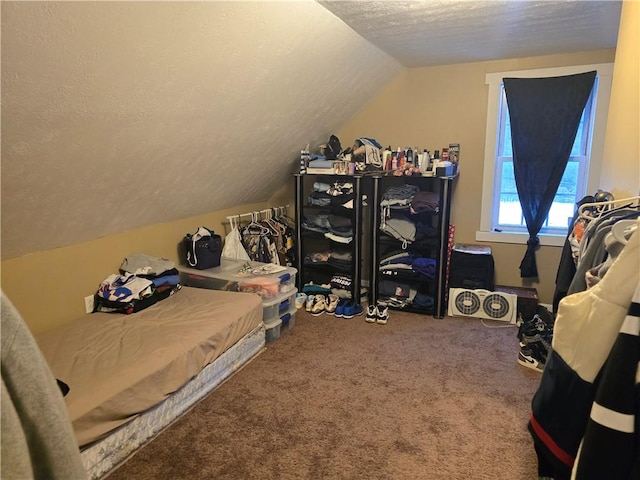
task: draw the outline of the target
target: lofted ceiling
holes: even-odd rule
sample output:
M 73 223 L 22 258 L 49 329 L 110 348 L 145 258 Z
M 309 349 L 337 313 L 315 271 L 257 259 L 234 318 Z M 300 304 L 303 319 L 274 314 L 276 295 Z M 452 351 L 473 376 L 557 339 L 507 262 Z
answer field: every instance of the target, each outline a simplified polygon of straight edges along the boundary
M 2 96 L 1 129 L 2 259 L 79 243 L 108 235 L 250 203 L 266 202 L 296 168 L 297 153 L 304 145 L 320 145 L 405 68 L 589 50 L 615 47 L 621 1 L 425 1 L 335 2 L 296 1 L 224 2 L 2 2 Z

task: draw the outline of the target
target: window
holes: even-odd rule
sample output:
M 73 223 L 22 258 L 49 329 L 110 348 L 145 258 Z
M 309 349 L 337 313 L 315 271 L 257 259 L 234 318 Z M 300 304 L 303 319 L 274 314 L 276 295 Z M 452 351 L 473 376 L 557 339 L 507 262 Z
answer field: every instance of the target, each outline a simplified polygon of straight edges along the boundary
M 595 192 L 598 187 L 611 82 L 612 64 L 603 64 L 538 70 L 488 74 L 489 94 L 481 223 L 480 231 L 476 235 L 476 240 L 515 243 L 526 243 L 528 235 L 515 185 L 508 109 L 502 81 L 503 77 L 541 77 L 566 75 L 594 70 L 598 72 L 594 88 L 585 108 L 567 166 L 547 219 L 539 235 L 542 245 L 562 245 L 566 236 L 569 219 L 573 216 L 576 202 L 590 192 Z

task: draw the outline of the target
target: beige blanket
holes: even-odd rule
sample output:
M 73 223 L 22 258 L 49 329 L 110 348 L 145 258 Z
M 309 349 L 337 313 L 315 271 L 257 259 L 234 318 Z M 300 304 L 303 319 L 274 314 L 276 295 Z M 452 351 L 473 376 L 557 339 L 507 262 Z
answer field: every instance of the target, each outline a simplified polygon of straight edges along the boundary
M 37 335 L 36 339 L 55 376 L 69 385 L 70 391 L 65 398 L 78 444 L 82 447 L 102 437 L 164 399 L 183 385 L 250 331 L 262 323 L 263 307 L 260 297 L 250 294 L 184 287 L 172 296 L 144 310 L 130 315 L 102 313 L 88 314 L 73 322 L 51 331 Z

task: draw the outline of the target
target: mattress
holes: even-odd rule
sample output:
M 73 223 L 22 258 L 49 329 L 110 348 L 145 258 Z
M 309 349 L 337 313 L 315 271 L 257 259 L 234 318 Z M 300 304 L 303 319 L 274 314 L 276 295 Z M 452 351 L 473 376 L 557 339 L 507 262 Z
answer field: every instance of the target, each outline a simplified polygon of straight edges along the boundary
M 265 343 L 265 330 L 262 324 L 249 333 L 205 368 L 200 373 L 167 399 L 143 413 L 130 422 L 120 427 L 104 438 L 88 446 L 81 451 L 81 459 L 90 480 L 95 480 L 100 478 L 124 461 L 144 444 L 188 410 L 264 349 Z
M 130 315 L 107 313 L 96 313 L 84 315 L 77 320 L 54 330 L 37 335 L 36 339 L 55 376 L 69 385 L 70 390 L 65 399 L 78 444 L 82 448 L 100 439 L 167 398 L 196 376 L 209 364 L 250 332 L 262 324 L 263 306 L 258 295 L 184 287 L 172 296 L 144 310 Z

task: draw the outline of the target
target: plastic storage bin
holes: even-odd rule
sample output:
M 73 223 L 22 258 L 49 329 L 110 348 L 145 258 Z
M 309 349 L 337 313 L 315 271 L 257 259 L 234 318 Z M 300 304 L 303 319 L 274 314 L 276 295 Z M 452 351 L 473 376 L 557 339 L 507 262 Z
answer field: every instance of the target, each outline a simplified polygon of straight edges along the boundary
M 294 310 L 287 313 L 280 317 L 280 319 L 282 322 L 281 328 L 281 332 L 285 332 L 291 330 L 295 325 L 295 317 L 296 313 L 295 308 Z
M 295 311 L 295 298 L 297 291 L 294 287 L 294 290 L 290 292 L 286 292 L 274 298 L 266 300 L 263 300 L 263 322 L 267 323 L 279 318 L 286 313 L 291 311 Z
M 256 293 L 264 299 L 270 299 L 285 293 L 291 292 L 295 289 L 297 269 L 290 267 L 280 267 L 272 264 L 232 259 L 222 257 L 220 266 L 208 269 L 200 270 L 184 266 L 178 266 L 181 283 L 186 286 L 220 290 L 251 292 Z M 279 267 L 280 271 L 268 273 Z
M 266 329 L 265 338 L 265 342 L 270 343 L 276 340 L 280 337 L 281 333 L 282 321 L 280 318 L 276 318 L 276 319 L 270 322 L 265 322 L 265 331 Z

